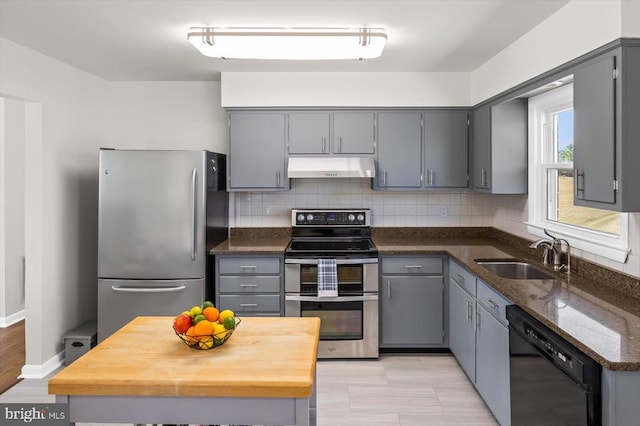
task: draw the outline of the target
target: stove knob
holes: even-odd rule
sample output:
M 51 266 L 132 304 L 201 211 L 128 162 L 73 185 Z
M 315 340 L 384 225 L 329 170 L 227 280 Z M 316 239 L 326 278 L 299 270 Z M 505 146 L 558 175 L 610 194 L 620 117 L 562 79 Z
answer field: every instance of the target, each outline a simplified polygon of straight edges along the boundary
M 304 214 L 298 214 L 297 219 L 298 222 L 303 222 L 305 218 Z
M 348 216 L 348 220 L 351 222 L 355 220 L 355 216 L 353 214 L 349 214 Z
M 358 214 L 357 218 L 360 222 L 364 221 L 364 215 L 362 214 Z
M 309 221 L 312 221 L 314 218 L 315 217 L 311 214 L 307 214 L 306 218 L 308 222 Z

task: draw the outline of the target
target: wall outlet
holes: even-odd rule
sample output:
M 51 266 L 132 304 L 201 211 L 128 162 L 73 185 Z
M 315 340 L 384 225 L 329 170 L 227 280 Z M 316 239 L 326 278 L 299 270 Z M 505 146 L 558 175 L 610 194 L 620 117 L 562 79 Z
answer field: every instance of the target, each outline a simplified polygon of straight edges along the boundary
M 440 217 L 448 217 L 448 206 L 444 205 L 440 206 Z

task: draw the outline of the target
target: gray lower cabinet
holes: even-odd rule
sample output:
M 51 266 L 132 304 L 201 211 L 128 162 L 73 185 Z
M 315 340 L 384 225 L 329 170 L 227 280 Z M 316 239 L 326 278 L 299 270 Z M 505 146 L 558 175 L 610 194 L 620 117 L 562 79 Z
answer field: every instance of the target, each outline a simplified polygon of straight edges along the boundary
M 528 189 L 528 166 L 527 162 L 528 130 L 528 105 L 526 99 L 515 99 L 494 105 L 484 105 L 474 110 L 473 119 L 473 186 L 476 191 L 487 192 L 497 194 L 526 194 Z
M 475 355 L 476 353 L 476 337 L 475 333 L 476 323 L 476 316 L 475 312 L 476 308 L 475 298 L 461 287 L 453 278 L 450 278 L 449 293 L 449 347 L 456 359 L 471 381 L 475 383 L 476 371 Z
M 285 114 L 281 112 L 230 112 L 228 116 L 229 124 L 228 191 L 267 190 L 284 190 L 290 187 L 289 180 L 286 175 L 285 146 Z
M 490 304 L 485 305 L 481 296 L 483 289 L 492 291 L 486 284 L 478 279 L 478 298 L 476 306 L 476 387 L 485 402 L 501 425 L 505 426 L 510 424 L 510 393 L 509 340 L 508 323 L 505 318 L 494 315 L 499 312 L 504 312 L 504 308 L 509 302 L 499 296 L 493 296 Z
M 574 205 L 609 210 L 635 212 L 640 211 L 640 199 L 637 195 L 637 184 L 640 180 L 640 170 L 637 166 L 637 160 L 640 156 L 640 146 L 637 142 L 637 136 L 640 132 L 640 84 L 640 46 L 624 46 L 597 57 L 575 70 L 574 76 Z
M 506 306 L 512 303 L 485 283 L 461 268 L 457 263 L 450 261 L 449 317 L 449 339 L 451 351 L 501 426 L 510 426 L 510 399 L 509 344 L 508 323 L 506 319 Z
M 380 313 L 380 347 L 385 348 L 391 348 L 442 347 L 446 346 L 444 300 L 445 302 L 445 288 L 443 279 L 443 256 L 385 256 L 381 258 Z
M 239 316 L 283 316 L 282 267 L 283 260 L 281 256 L 235 255 L 223 256 L 216 256 L 215 304 L 220 310 L 231 309 Z

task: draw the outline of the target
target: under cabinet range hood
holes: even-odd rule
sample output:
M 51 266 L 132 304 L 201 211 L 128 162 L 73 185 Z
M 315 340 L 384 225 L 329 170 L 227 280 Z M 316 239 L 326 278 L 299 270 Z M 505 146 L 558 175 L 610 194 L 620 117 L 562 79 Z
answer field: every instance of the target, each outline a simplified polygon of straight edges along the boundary
M 375 164 L 373 158 L 367 157 L 289 157 L 288 164 L 288 178 L 371 178 L 375 177 Z

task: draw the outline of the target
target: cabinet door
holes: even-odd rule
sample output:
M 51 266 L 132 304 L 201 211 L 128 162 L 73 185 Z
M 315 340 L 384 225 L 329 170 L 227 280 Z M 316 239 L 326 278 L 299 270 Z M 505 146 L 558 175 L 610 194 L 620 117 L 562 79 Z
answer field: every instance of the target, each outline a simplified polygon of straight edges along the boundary
M 285 189 L 286 184 L 285 163 L 285 113 L 239 112 L 229 114 L 229 189 Z
M 374 154 L 374 113 L 362 112 L 341 112 L 339 113 L 334 113 L 333 136 L 333 152 L 337 154 Z
M 383 280 L 383 285 L 381 297 L 382 312 L 381 319 L 381 344 L 415 346 L 419 345 L 438 344 L 443 343 L 443 296 L 444 292 L 442 276 L 423 276 L 393 277 L 385 276 Z
M 508 328 L 502 324 L 481 305 L 477 306 L 476 353 L 476 386 L 483 399 L 501 425 L 506 426 L 510 424 L 510 384 L 509 361 L 509 339 Z
M 475 300 L 452 280 L 450 280 L 449 295 L 449 336 L 450 348 L 458 362 L 473 383 L 475 382 L 476 368 L 475 360 L 476 356 L 476 344 L 475 335 L 476 329 Z
M 288 152 L 291 154 L 321 154 L 328 153 L 330 149 L 329 130 L 330 132 L 330 114 L 327 112 L 298 112 L 298 113 L 288 113 Z
M 578 70 L 574 74 L 574 187 L 574 201 L 576 205 L 589 205 L 588 201 L 604 203 L 616 203 L 616 193 L 613 186 L 615 178 L 615 82 L 613 71 L 615 67 L 615 56 L 610 56 Z
M 491 116 L 490 145 L 489 150 L 490 154 L 488 186 L 493 194 L 523 194 L 528 192 L 528 171 L 527 156 L 528 136 L 527 132 L 528 120 L 528 105 L 526 99 L 514 99 L 491 107 Z
M 489 181 L 490 171 L 490 144 L 491 132 L 490 128 L 491 122 L 491 108 L 486 105 L 475 110 L 473 116 L 473 184 L 475 189 L 484 190 L 490 189 L 492 183 Z
M 425 187 L 451 187 L 462 188 L 468 186 L 468 113 L 464 111 L 431 111 L 425 113 L 425 148 L 424 152 L 425 172 Z
M 421 164 L 420 155 L 422 143 L 422 119 L 420 113 L 406 112 L 386 112 L 378 114 L 377 125 L 378 132 L 377 175 L 375 182 L 375 188 L 421 188 Z

